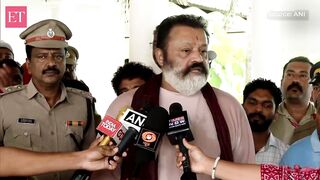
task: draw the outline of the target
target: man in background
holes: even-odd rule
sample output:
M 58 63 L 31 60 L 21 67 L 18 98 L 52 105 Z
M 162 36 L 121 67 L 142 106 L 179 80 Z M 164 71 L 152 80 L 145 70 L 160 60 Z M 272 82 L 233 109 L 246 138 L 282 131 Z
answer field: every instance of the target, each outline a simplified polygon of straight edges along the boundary
M 0 61 L 4 59 L 14 59 L 14 55 L 13 50 L 10 44 L 9 44 L 2 40 L 0 40 Z
M 312 68 L 310 72 L 311 78 L 310 84 L 312 84 L 313 88 L 313 98 L 316 109 L 316 113 L 312 115 L 314 120 L 318 127 L 313 131 L 311 135 L 304 138 L 292 144 L 281 160 L 280 165 L 286 165 L 294 168 L 295 165 L 299 165 L 301 167 L 307 167 L 320 168 L 320 88 L 319 90 L 320 82 L 320 62 L 317 62 Z
M 155 75 L 155 74 L 152 69 L 137 62 L 128 62 L 122 66 L 118 68 L 118 69 L 114 74 L 114 76 L 111 82 L 114 90 L 115 92 L 118 96 L 124 92 L 129 91 L 127 90 L 133 89 L 139 87 L 144 84 Z
M 74 47 L 69 45 L 67 48 L 66 63 L 66 70 L 64 74 L 63 80 L 62 80 L 64 84 L 66 87 L 70 87 L 82 90 L 88 92 L 90 91 L 88 86 L 81 80 L 78 80 L 77 76 L 76 75 L 76 69 L 79 57 L 79 53 L 77 49 Z
M 15 61 L 12 59 L 2 59 L 4 60 L 0 61 L 0 91 L 3 92 L 11 91 L 12 88 L 17 88 L 22 87 L 22 81 L 23 71 L 19 63 Z M 15 87 L 10 87 L 12 86 L 17 86 Z
M 279 106 L 275 120 L 272 123 L 270 129 L 274 136 L 278 138 L 287 144 L 291 144 L 300 139 L 309 135 L 313 132 L 316 127 L 316 124 L 312 116 L 315 112 L 315 108 L 313 104 L 310 100 L 312 89 L 311 85 L 309 84 L 310 78 L 310 71 L 313 64 L 309 60 L 308 58 L 299 56 L 292 59 L 284 65 L 283 72 L 281 83 L 281 89 L 283 97 L 283 102 Z
M 248 83 L 245 87 L 243 93 L 243 106 L 246 112 L 253 136 L 254 143 L 255 147 L 256 157 L 256 164 L 271 164 L 278 165 L 283 155 L 288 147 L 270 132 L 269 128 L 275 116 L 276 111 L 279 105 L 282 100 L 281 92 L 279 88 L 272 81 L 260 78 Z

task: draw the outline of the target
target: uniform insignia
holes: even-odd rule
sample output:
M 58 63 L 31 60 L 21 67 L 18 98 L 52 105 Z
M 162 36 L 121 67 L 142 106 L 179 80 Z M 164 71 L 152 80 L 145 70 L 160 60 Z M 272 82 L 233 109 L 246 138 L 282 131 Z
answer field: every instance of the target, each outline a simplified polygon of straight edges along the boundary
M 84 91 L 79 89 L 68 87 L 66 87 L 66 89 L 68 92 L 72 92 L 76 94 L 80 95 L 91 100 L 92 102 L 94 99 L 94 98 L 90 92 Z
M 19 91 L 25 88 L 25 86 L 23 85 L 14 85 L 16 86 L 11 86 L 4 88 L 3 93 L 0 95 L 3 95 L 11 93 L 18 91 Z
M 53 38 L 55 35 L 55 33 L 50 27 L 48 31 L 47 30 L 47 35 L 49 38 Z
M 318 68 L 314 71 L 313 75 L 316 76 L 320 74 L 320 68 Z
M 80 120 L 68 120 L 67 122 L 66 120 L 66 125 L 69 126 L 83 126 L 84 125 L 84 121 Z
M 34 119 L 24 118 L 20 118 L 16 121 L 19 123 L 28 124 L 35 124 L 35 120 Z
M 69 58 L 70 56 L 70 54 L 68 50 L 66 53 L 66 58 Z

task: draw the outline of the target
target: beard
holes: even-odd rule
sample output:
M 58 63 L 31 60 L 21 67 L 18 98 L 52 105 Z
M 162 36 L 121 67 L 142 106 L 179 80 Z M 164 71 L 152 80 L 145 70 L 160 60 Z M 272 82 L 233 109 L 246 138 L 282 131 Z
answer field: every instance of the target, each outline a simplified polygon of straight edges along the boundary
M 266 118 L 263 114 L 259 113 L 252 113 L 247 115 L 252 132 L 264 132 L 268 130 L 272 122 L 273 118 L 274 117 Z
M 190 66 L 185 69 L 177 67 L 173 67 L 172 63 L 169 63 L 167 59 L 162 70 L 163 72 L 163 76 L 166 82 L 167 82 L 182 95 L 189 96 L 193 95 L 201 89 L 207 82 L 208 73 L 209 69 L 208 65 L 204 63 L 194 63 Z M 191 72 L 193 68 L 197 68 L 200 70 L 200 74 L 194 74 Z

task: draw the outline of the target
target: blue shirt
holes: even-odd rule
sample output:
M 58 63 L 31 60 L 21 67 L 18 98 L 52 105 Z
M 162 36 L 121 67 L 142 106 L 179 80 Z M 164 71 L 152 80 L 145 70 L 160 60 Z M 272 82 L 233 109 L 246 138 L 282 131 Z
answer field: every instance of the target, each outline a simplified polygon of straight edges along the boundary
M 317 131 L 316 129 L 312 134 L 311 136 L 308 136 L 298 141 L 291 145 L 287 151 L 283 156 L 281 160 L 280 165 L 285 165 L 289 166 L 293 168 L 295 164 L 296 165 L 299 165 L 301 167 L 308 167 L 319 168 L 320 166 L 320 143 Z

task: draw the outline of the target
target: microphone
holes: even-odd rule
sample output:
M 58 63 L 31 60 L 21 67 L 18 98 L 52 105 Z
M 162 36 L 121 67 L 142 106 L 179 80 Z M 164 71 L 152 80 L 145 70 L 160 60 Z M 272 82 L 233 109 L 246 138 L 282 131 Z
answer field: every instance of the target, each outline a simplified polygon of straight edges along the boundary
M 169 118 L 169 124 L 167 136 L 169 140 L 172 145 L 177 145 L 178 143 L 180 150 L 186 158 L 186 159 L 183 163 L 183 170 L 184 172 L 180 179 L 183 180 L 195 180 L 197 179 L 196 174 L 191 171 L 190 161 L 189 159 L 188 150 L 183 144 L 182 140 L 184 137 L 187 141 L 191 141 L 195 139 L 194 138 L 190 129 L 189 124 L 187 113 L 187 112 L 182 110 L 182 108 L 181 104 L 176 102 L 176 103 L 171 104 L 169 109 L 170 113 Z
M 168 118 L 168 114 L 167 110 L 161 107 L 156 107 L 151 109 L 148 115 L 143 127 L 142 127 L 135 145 L 137 147 L 134 158 L 134 163 L 132 172 L 132 176 L 135 177 L 139 176 L 140 169 L 150 161 L 156 159 L 156 157 L 155 153 L 159 144 L 159 142 L 164 134 L 167 132 L 168 126 L 167 120 Z
M 107 136 L 99 143 L 99 146 L 103 146 L 108 145 L 111 140 L 112 140 L 117 144 L 122 140 L 124 135 L 126 131 L 126 128 L 118 121 L 128 107 L 126 106 L 122 108 L 121 108 L 118 114 L 116 119 L 115 119 L 108 115 L 106 115 L 97 127 L 96 129 Z M 85 170 L 77 170 L 73 175 L 70 180 L 89 180 L 92 173 L 92 172 Z M 109 160 L 114 158 L 112 156 Z
M 130 126 L 138 131 L 140 131 L 140 130 L 144 123 L 147 117 L 147 116 L 143 114 L 138 112 L 131 109 L 127 109 L 124 113 L 124 114 L 119 120 L 128 130 Z
M 103 146 L 108 144 L 112 138 L 115 144 L 119 144 L 121 141 L 126 131 L 126 129 L 120 122 L 108 115 L 106 115 L 97 127 L 96 129 L 106 135 L 108 135 L 100 142 L 99 146 Z
M 160 140 L 163 134 L 167 132 L 168 126 L 166 120 L 169 116 L 167 110 L 161 107 L 156 107 L 152 109 L 151 109 L 145 121 L 144 125 L 141 129 L 136 143 L 135 146 L 145 149 L 152 152 L 155 152 L 157 148 L 159 140 Z
M 108 136 L 110 135 L 106 133 L 110 132 L 108 130 L 104 131 L 104 130 L 102 127 L 100 131 L 98 128 L 100 126 L 101 122 L 100 122 L 99 126 L 97 128 L 99 131 L 106 135 L 107 135 L 99 144 L 99 146 L 103 146 L 107 145 L 111 141 L 112 137 Z M 115 120 L 119 120 L 124 114 L 125 110 L 130 107 L 126 106 L 123 106 L 125 107 L 122 107 L 118 113 L 118 114 Z M 118 135 L 118 132 L 117 135 L 119 136 L 117 136 L 120 141 L 121 141 L 121 140 L 123 136 L 123 134 L 121 138 L 121 131 L 124 133 L 126 132 L 126 129 L 121 127 L 122 131 L 121 129 Z M 117 124 L 117 123 L 113 121 L 113 117 L 110 121 L 116 124 Z M 103 120 L 107 117 L 105 117 L 102 121 L 105 121 Z
M 121 155 L 127 148 L 131 143 L 132 145 L 135 139 L 136 141 L 137 136 L 147 117 L 147 116 L 131 109 L 127 109 L 124 114 L 120 119 L 120 121 L 127 130 L 122 139 L 122 140 L 118 145 L 118 151 L 116 155 L 121 156 Z

